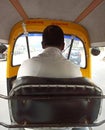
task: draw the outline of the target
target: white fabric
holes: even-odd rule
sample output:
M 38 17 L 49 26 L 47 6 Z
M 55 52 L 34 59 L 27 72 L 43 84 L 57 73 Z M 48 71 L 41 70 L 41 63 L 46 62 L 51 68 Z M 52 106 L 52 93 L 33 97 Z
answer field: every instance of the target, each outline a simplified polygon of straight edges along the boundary
M 46 77 L 65 78 L 69 78 L 82 76 L 80 70 L 80 68 L 76 65 L 71 62 L 63 57 L 61 51 L 57 48 L 53 47 L 49 47 L 47 48 L 43 51 L 44 52 L 40 54 L 36 57 L 34 57 L 23 62 L 23 63 L 20 67 L 18 72 L 18 76 L 16 77 L 29 76 Z

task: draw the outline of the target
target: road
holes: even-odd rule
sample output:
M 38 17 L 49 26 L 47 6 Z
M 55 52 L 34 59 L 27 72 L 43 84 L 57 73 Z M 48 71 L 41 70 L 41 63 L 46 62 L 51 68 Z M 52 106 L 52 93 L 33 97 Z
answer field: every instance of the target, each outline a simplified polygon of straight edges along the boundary
M 92 59 L 93 63 L 92 68 L 93 72 L 92 70 L 92 79 L 97 85 L 101 87 L 105 95 L 105 85 L 104 87 L 105 83 L 105 61 L 102 61 L 102 59 L 98 58 L 98 61 L 96 57 L 93 57 Z M 6 78 L 5 80 L 6 74 L 6 61 L 0 61 L 0 94 L 8 95 L 7 94 L 6 87 Z M 0 122 L 10 123 L 9 117 L 8 106 L 8 102 L 1 99 L 0 100 Z M 105 130 L 105 124 L 103 125 L 98 127 L 94 127 L 93 130 Z M 105 119 L 105 111 L 102 111 L 102 115 L 101 113 L 102 116 L 100 116 L 100 119 L 104 119 L 103 118 Z M 0 130 L 8 130 L 8 129 L 1 126 L 0 125 Z M 104 101 L 102 107 L 103 105 L 102 110 L 104 110 L 105 110 L 105 105 Z

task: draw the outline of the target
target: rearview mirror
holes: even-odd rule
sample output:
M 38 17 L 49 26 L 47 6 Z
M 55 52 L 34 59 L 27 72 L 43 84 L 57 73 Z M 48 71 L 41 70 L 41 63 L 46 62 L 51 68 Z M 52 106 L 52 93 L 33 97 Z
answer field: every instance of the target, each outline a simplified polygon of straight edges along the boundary
M 100 53 L 100 49 L 97 47 L 91 49 L 91 54 L 94 56 L 98 56 Z

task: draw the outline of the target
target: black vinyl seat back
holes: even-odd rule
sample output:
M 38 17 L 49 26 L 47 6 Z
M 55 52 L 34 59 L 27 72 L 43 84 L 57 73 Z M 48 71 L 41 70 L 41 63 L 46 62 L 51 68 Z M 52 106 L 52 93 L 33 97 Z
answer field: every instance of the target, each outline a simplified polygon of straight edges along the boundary
M 91 124 L 97 119 L 99 112 L 101 103 L 101 99 L 97 98 L 85 98 L 87 97 L 96 96 L 100 96 L 102 93 L 101 89 L 99 88 L 87 79 L 82 77 L 76 78 L 49 78 L 29 77 L 21 77 L 23 78 L 18 78 L 14 83 L 13 88 L 10 93 L 10 97 L 14 99 L 10 101 L 11 107 L 11 111 L 13 118 L 16 123 L 23 124 L 25 123 L 30 124 L 39 124 L 43 126 L 68 126 L 72 123 L 77 124 L 81 123 L 86 124 Z

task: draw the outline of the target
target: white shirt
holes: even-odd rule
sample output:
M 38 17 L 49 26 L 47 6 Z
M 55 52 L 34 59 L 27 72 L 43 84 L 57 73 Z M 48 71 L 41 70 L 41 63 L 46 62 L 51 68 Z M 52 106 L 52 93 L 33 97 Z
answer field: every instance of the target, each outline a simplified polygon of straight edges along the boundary
M 61 52 L 58 48 L 53 47 L 49 47 L 47 48 L 42 52 L 44 53 L 42 53 L 37 56 L 27 60 L 23 62 L 24 63 L 20 66 L 17 77 L 28 76 L 47 77 L 64 78 L 69 78 L 78 77 L 82 76 L 80 70 L 80 68 L 79 67 L 68 60 L 64 58 Z

